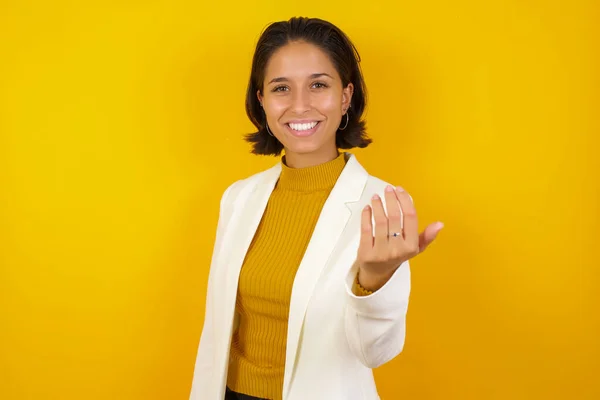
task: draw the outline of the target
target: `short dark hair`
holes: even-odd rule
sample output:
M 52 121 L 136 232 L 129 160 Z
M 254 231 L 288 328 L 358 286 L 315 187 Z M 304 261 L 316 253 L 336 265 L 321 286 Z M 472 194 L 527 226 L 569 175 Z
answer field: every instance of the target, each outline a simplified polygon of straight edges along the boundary
M 366 124 L 362 118 L 366 105 L 366 88 L 360 67 L 360 56 L 356 48 L 347 36 L 337 27 L 331 23 L 317 18 L 294 17 L 289 20 L 272 23 L 264 31 L 258 40 L 253 58 L 250 78 L 246 96 L 246 114 L 259 131 L 245 135 L 245 140 L 253 145 L 252 153 L 260 155 L 280 155 L 283 149 L 282 143 L 276 138 L 270 135 L 266 128 L 266 116 L 257 97 L 257 92 L 262 93 L 266 66 L 271 56 L 280 48 L 291 42 L 301 41 L 316 45 L 328 55 L 341 78 L 343 87 L 351 83 L 355 86 L 348 113 L 348 123 L 345 129 L 336 131 L 336 144 L 339 149 L 365 148 L 373 141 L 366 135 Z

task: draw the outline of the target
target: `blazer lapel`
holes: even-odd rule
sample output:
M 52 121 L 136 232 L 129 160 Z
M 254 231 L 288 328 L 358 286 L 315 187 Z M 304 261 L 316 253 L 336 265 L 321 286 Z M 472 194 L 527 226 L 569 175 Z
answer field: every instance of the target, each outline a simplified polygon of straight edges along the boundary
M 278 164 L 263 173 L 254 185 L 248 184 L 237 197 L 233 206 L 233 214 L 231 218 L 232 224 L 227 230 L 226 237 L 222 240 L 237 244 L 230 247 L 230 253 L 225 255 L 220 263 L 225 270 L 223 286 L 227 295 L 224 299 L 223 308 L 220 312 L 223 317 L 219 319 L 223 324 L 220 332 L 230 332 L 229 337 L 223 337 L 219 342 L 222 346 L 219 352 L 223 367 L 218 369 L 223 372 L 220 377 L 223 391 L 219 397 L 223 398 L 227 376 L 228 355 L 230 348 L 231 338 L 233 334 L 235 318 L 235 308 L 240 271 L 245 257 L 262 217 L 269 199 L 281 172 L 281 165 Z
M 303 258 L 297 271 L 293 286 L 288 323 L 288 329 L 285 370 L 283 392 L 285 400 L 289 389 L 295 366 L 299 341 L 306 311 L 308 304 L 320 275 L 336 245 L 339 241 L 352 214 L 367 182 L 368 174 L 351 153 L 341 174 L 324 205 Z
M 248 185 L 249 194 L 239 196 L 236 204 L 234 204 L 234 214 L 231 218 L 236 221 L 227 240 L 238 242 L 235 246 L 231 246 L 231 254 L 226 259 L 227 277 L 226 281 L 227 285 L 227 293 L 231 293 L 228 299 L 231 304 L 235 305 L 239 275 L 245 257 L 266 208 L 269 199 L 281 172 L 281 166 L 279 163 L 265 172 L 265 173 L 254 186 Z

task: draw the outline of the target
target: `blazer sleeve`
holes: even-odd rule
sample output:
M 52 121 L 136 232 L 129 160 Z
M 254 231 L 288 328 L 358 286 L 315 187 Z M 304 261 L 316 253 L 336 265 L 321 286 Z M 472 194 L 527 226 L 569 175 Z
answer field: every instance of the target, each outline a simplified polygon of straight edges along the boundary
M 345 329 L 348 342 L 352 352 L 367 368 L 375 368 L 381 366 L 395 357 L 402 351 L 405 342 L 406 320 L 410 291 L 410 269 L 409 262 L 405 261 L 395 272 L 386 284 L 368 296 L 358 296 L 353 293 L 352 288 L 357 272 L 357 267 L 353 265 L 346 278 L 346 294 Z
M 229 203 L 228 199 L 233 185 L 231 185 L 225 191 L 221 198 L 219 215 L 216 234 L 208 280 L 204 323 L 202 331 L 195 364 L 191 391 L 190 400 L 202 400 L 206 390 L 207 384 L 210 380 L 214 367 L 213 363 L 214 345 L 213 316 L 212 298 L 215 288 L 213 287 L 215 259 L 222 244 L 223 236 L 229 215 L 229 211 L 227 206 Z

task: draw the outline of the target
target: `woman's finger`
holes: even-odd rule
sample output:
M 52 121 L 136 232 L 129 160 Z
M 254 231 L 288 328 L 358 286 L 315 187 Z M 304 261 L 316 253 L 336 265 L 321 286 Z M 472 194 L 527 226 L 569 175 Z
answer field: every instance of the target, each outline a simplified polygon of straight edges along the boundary
M 367 254 L 372 251 L 373 245 L 373 238 L 372 215 L 372 208 L 368 205 L 362 210 L 361 221 L 361 231 L 359 247 L 359 254 Z
M 402 219 L 402 212 L 396 195 L 394 192 L 394 186 L 387 186 L 385 190 L 386 207 L 388 220 L 389 238 L 388 240 L 390 245 L 395 246 L 401 245 L 403 240 Z M 400 236 L 396 237 L 392 237 L 397 232 Z
M 422 252 L 437 236 L 439 232 L 445 225 L 441 222 L 437 222 L 431 224 L 427 226 L 423 232 L 419 236 L 419 252 Z
M 419 248 L 419 242 L 418 221 L 416 211 L 410 195 L 401 187 L 397 187 L 395 192 L 401 208 L 403 217 L 403 228 L 405 243 L 408 249 L 418 252 Z
M 381 254 L 386 254 L 387 250 L 388 234 L 388 219 L 385 212 L 382 200 L 379 195 L 375 194 L 372 199 L 373 215 L 375 223 L 375 227 L 374 244 L 373 248 L 376 253 Z

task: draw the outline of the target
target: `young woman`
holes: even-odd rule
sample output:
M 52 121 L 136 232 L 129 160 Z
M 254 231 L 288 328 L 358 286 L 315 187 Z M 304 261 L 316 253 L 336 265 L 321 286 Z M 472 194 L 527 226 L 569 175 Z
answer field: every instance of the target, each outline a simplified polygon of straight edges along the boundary
M 254 56 L 246 100 L 246 112 L 259 131 L 247 136 L 255 154 L 283 156 L 274 167 L 231 185 L 223 194 L 208 285 L 205 320 L 197 357 L 191 395 L 192 400 L 242 399 L 329 400 L 379 399 L 371 369 L 386 363 L 402 351 L 405 335 L 405 324 L 410 288 L 409 260 L 424 250 L 434 239 L 443 225 L 439 222 L 430 225 L 419 235 L 415 210 L 409 193 L 369 175 L 353 155 L 337 150 L 365 147 L 370 143 L 362 116 L 365 105 L 365 89 L 356 49 L 343 32 L 330 23 L 319 19 L 293 18 L 269 26 L 259 39 Z

